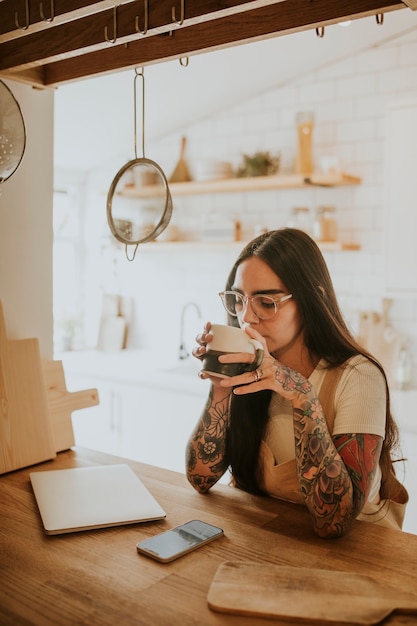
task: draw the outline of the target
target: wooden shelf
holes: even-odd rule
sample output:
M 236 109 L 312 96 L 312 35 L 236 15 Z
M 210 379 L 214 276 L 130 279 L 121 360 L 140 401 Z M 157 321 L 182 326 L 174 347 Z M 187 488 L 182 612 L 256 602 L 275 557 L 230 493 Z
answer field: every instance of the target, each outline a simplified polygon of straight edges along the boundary
M 236 242 L 214 242 L 201 240 L 199 241 L 182 241 L 168 242 L 156 240 L 145 246 L 140 246 L 140 250 L 149 252 L 178 251 L 210 250 L 219 249 L 226 249 L 235 250 L 239 253 L 248 242 L 244 241 Z M 322 252 L 339 251 L 355 251 L 360 250 L 360 245 L 356 243 L 336 242 L 316 242 Z
M 307 177 L 303 175 L 293 174 L 242 178 L 224 179 L 209 181 L 197 181 L 169 184 L 170 191 L 173 196 L 180 196 L 204 194 L 226 193 L 231 192 L 235 193 L 244 192 L 283 189 L 290 189 L 305 188 L 313 186 L 324 187 L 349 186 L 361 184 L 361 178 L 342 173 L 329 175 L 318 173 Z M 122 194 L 129 197 L 152 197 L 156 189 L 149 186 L 138 189 L 134 187 L 127 187 Z
M 226 179 L 207 181 L 197 181 L 169 184 L 170 191 L 173 196 L 189 196 L 202 194 L 260 192 L 264 190 L 291 189 L 318 187 L 330 187 L 360 185 L 361 178 L 343 173 L 328 175 L 317 173 L 307 177 L 295 174 Z M 238 242 L 188 241 L 162 242 L 158 240 L 143 248 L 150 252 L 169 250 L 182 251 L 200 249 L 213 249 L 213 247 L 241 250 L 246 242 Z M 161 187 L 144 186 L 139 189 L 133 186 L 123 189 L 122 195 L 126 197 L 149 198 L 161 193 Z M 335 251 L 360 250 L 359 244 L 339 242 L 317 242 L 322 252 Z

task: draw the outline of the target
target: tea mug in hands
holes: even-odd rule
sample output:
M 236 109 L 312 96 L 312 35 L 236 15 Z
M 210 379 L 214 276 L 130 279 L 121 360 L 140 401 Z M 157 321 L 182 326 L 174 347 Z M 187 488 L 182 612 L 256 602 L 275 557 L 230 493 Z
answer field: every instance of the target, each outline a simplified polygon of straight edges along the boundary
M 224 325 L 212 324 L 209 332 L 212 334 L 212 340 L 206 344 L 206 352 L 202 358 L 203 366 L 203 372 L 211 376 L 222 378 L 236 376 L 246 372 L 253 371 L 258 368 L 263 359 L 263 345 L 258 341 L 250 337 L 240 328 Z M 219 356 L 232 353 L 248 353 L 254 356 L 253 362 L 220 363 Z

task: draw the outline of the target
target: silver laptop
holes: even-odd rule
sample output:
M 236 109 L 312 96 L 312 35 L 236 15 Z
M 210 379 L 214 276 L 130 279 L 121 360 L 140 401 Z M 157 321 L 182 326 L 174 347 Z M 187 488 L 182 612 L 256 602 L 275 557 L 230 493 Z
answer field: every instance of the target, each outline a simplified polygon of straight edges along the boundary
M 162 519 L 166 517 L 165 512 L 129 466 L 125 464 L 114 464 L 116 465 L 95 466 L 61 470 L 39 471 L 30 473 L 30 479 L 42 520 L 45 532 L 52 535 Z

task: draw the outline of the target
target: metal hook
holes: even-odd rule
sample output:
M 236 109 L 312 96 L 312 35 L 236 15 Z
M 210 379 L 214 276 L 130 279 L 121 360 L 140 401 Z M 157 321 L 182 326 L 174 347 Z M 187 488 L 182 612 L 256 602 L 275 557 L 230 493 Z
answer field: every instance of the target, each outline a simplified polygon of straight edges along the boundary
M 26 22 L 25 26 L 20 26 L 18 18 L 18 13 L 16 10 L 15 15 L 15 23 L 17 28 L 23 31 L 28 29 L 30 24 L 30 17 L 29 0 L 26 0 L 25 4 Z
M 317 37 L 322 38 L 324 37 L 325 33 L 325 27 L 323 26 L 316 28 L 316 33 Z
M 128 249 L 128 244 L 125 244 L 125 255 L 128 261 L 132 262 L 133 261 L 134 261 L 139 244 L 138 242 L 135 246 L 133 253 L 134 254 L 130 257 L 129 258 Z
M 118 7 L 116 4 L 113 9 L 113 37 L 111 40 L 108 36 L 108 29 L 106 25 L 105 28 L 104 35 L 107 42 L 110 43 L 114 44 L 117 40 L 117 27 L 118 23 L 117 16 L 117 11 Z
M 44 3 L 40 2 L 39 9 L 40 14 L 44 22 L 51 23 L 54 19 L 54 0 L 50 0 L 50 14 L 51 14 L 49 18 L 45 18 L 43 11 L 43 4 Z
M 179 62 L 181 66 L 186 67 L 188 66 L 189 62 L 189 56 L 183 58 L 179 58 Z
M 180 26 L 183 24 L 184 20 L 185 13 L 185 9 L 184 4 L 185 6 L 185 0 L 181 0 L 181 8 L 180 19 L 181 20 L 177 21 L 176 16 L 175 6 L 172 6 L 172 21 L 175 23 Z
M 382 13 L 380 14 L 376 14 L 376 21 L 378 25 L 382 25 L 384 22 L 384 14 Z
M 143 30 L 140 29 L 139 24 L 139 16 L 135 16 L 135 31 L 143 35 L 146 35 L 148 28 L 148 10 L 149 0 L 144 0 L 144 20 L 145 24 Z

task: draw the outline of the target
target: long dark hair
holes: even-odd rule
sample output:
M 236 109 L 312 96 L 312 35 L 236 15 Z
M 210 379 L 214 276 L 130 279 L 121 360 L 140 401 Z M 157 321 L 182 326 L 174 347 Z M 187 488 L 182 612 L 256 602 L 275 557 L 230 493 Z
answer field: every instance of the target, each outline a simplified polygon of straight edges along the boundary
M 290 227 L 267 232 L 254 239 L 242 250 L 229 275 L 226 285 L 227 291 L 233 287 L 238 266 L 245 260 L 255 256 L 264 261 L 287 287 L 297 305 L 303 323 L 305 344 L 310 353 L 326 360 L 330 367 L 337 367 L 353 356 L 361 354 L 374 362 L 384 376 L 386 387 L 386 433 L 381 454 L 381 466 L 382 474 L 381 497 L 387 497 L 384 491 L 385 478 L 393 473 L 391 452 L 398 444 L 398 429 L 391 414 L 389 390 L 385 373 L 381 364 L 356 341 L 347 326 L 340 310 L 327 266 L 318 246 L 305 232 Z M 258 467 L 259 449 L 268 419 L 268 408 L 272 394 L 270 390 L 245 396 L 233 396 L 231 408 L 231 418 L 226 441 L 226 454 L 236 486 L 252 493 L 261 493 Z M 237 319 L 230 317 L 229 324 L 238 325 Z

